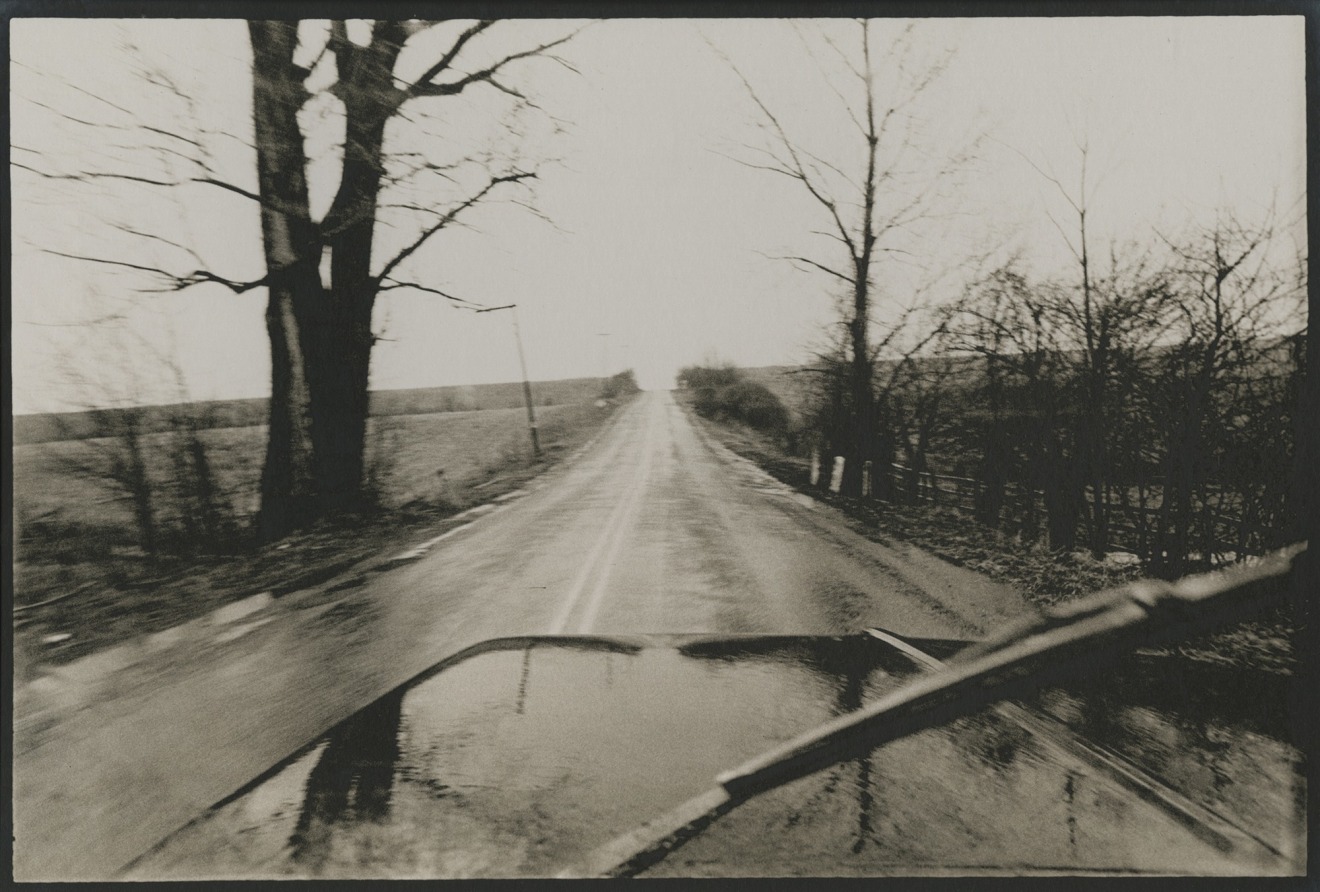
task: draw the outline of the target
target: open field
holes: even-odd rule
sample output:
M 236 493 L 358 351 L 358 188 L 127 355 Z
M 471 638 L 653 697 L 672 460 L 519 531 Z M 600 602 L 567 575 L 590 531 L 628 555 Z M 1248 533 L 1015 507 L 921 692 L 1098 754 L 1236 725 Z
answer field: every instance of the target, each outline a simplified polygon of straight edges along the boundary
M 382 416 L 518 408 L 524 405 L 523 387 L 519 381 L 485 384 L 374 391 L 370 395 L 372 416 Z M 160 432 L 176 428 L 180 419 L 189 419 L 206 428 L 243 428 L 265 425 L 269 402 L 264 398 L 202 401 L 190 403 L 146 406 L 133 410 L 141 415 L 144 431 Z M 14 441 L 16 445 L 95 437 L 124 410 L 105 409 L 88 411 L 21 415 L 14 418 Z M 596 377 L 533 382 L 534 401 L 538 407 L 593 401 L 601 389 L 601 380 Z
M 230 555 L 167 555 L 151 561 L 136 547 L 131 502 L 102 477 L 84 470 L 106 460 L 107 441 L 85 440 L 16 445 L 14 449 L 16 637 L 19 649 L 35 659 L 67 660 L 139 633 L 158 631 L 244 596 L 322 580 L 386 547 L 402 545 L 453 513 L 511 490 L 589 439 L 612 414 L 615 406 L 580 402 L 538 408 L 544 461 L 533 463 L 523 408 L 387 416 L 371 419 L 368 458 L 383 510 L 255 550 L 241 542 Z M 247 525 L 256 509 L 264 445 L 264 426 L 218 428 L 202 432 L 216 481 L 239 529 Z M 146 437 L 149 477 L 158 488 L 158 520 L 169 523 L 171 470 L 167 455 L 168 433 Z
M 466 486 L 481 482 L 497 470 L 531 456 L 524 408 L 376 417 L 370 420 L 368 434 L 368 465 L 380 479 L 382 505 L 394 508 L 415 500 L 456 499 Z M 116 530 L 132 524 L 129 501 L 102 476 L 82 470 L 99 468 L 114 445 L 103 438 L 15 445 L 13 455 L 16 518 L 20 527 L 35 522 L 73 523 L 84 529 Z M 265 438 L 265 425 L 214 429 L 201 432 L 219 486 L 240 522 L 256 512 Z M 600 412 L 591 404 L 543 406 L 538 412 L 542 441 L 550 453 L 558 447 L 557 438 Z M 148 475 L 162 489 L 168 485 L 172 471 L 166 458 L 168 433 L 147 435 Z

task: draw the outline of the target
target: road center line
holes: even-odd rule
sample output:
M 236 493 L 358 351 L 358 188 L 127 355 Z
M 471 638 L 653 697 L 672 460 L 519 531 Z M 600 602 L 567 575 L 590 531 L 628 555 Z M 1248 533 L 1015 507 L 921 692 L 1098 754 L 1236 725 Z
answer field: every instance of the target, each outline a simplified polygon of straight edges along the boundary
M 587 585 L 592 573 L 601 562 L 601 556 L 609 548 L 611 561 L 617 557 L 618 541 L 622 539 L 626 525 L 625 520 L 632 512 L 634 504 L 639 501 L 645 486 L 646 477 L 649 472 L 649 459 L 654 428 L 654 413 L 648 413 L 643 440 L 644 456 L 624 496 L 611 513 L 592 549 L 585 560 L 547 634 L 554 635 L 562 634 Z
M 652 465 L 653 450 L 652 445 L 652 426 L 648 425 L 646 440 L 643 447 L 644 453 L 638 475 L 638 482 L 635 487 L 633 497 L 630 501 L 627 515 L 617 524 L 613 542 L 602 564 L 578 628 L 579 634 L 588 634 L 591 630 L 600 607 L 616 560 L 629 531 L 641 509 L 643 498 Z

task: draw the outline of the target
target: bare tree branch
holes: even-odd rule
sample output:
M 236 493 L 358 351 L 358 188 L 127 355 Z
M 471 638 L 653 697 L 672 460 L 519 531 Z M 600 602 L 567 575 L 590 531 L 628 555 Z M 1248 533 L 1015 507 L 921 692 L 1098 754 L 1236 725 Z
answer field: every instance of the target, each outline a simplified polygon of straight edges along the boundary
M 144 239 L 156 241 L 184 252 L 200 266 L 205 263 L 194 249 L 161 235 L 138 230 L 127 225 L 119 225 L 119 229 L 127 234 Z
M 1082 208 L 1074 199 L 1071 194 L 1058 178 L 1044 170 L 1026 154 L 1014 146 L 1001 140 L 991 138 L 996 142 L 1012 151 L 1020 157 L 1043 178 L 1055 186 L 1064 199 L 1075 212 L 1082 213 Z
M 485 305 L 462 298 L 432 286 L 425 286 L 418 283 L 392 280 L 382 282 L 378 289 L 380 292 L 402 289 L 411 290 L 438 295 L 456 304 L 460 304 L 470 308 L 479 308 Z
M 794 263 L 799 263 L 806 264 L 822 271 L 837 278 L 846 283 L 853 284 L 855 276 L 840 272 L 825 265 L 809 258 L 801 256 L 781 256 L 771 258 L 772 259 L 785 260 Z
M 481 190 L 447 212 L 436 222 L 422 231 L 418 238 L 395 255 L 374 278 L 379 282 L 384 280 L 405 260 L 419 249 L 435 234 L 453 222 L 462 213 L 477 204 L 493 190 L 505 183 L 512 183 L 536 177 L 535 172 L 515 172 L 492 178 Z
M 752 100 L 770 124 L 778 138 L 779 144 L 788 152 L 793 163 L 791 168 L 763 168 L 799 180 L 813 198 L 827 210 L 833 220 L 841 238 L 855 261 L 859 255 L 852 234 L 840 215 L 835 201 L 823 192 L 821 187 L 808 175 L 793 144 L 778 119 L 762 100 L 748 80 L 727 55 L 707 41 L 713 51 L 725 61 L 743 85 Z M 749 163 L 748 167 L 757 167 Z
M 160 276 L 172 284 L 166 291 L 180 291 L 193 286 L 208 283 L 221 284 L 237 295 L 268 284 L 268 277 L 250 281 L 233 280 L 205 270 L 198 270 L 181 275 L 156 267 L 119 260 L 65 252 L 42 248 L 44 253 L 76 260 L 136 270 Z
M 175 188 L 192 184 L 213 186 L 259 203 L 264 200 L 258 194 L 232 183 L 210 176 L 192 177 L 170 180 L 147 176 L 103 171 L 87 171 L 69 174 L 48 172 L 23 163 L 11 160 L 11 165 L 46 179 L 86 182 L 99 179 L 125 181 L 154 186 Z M 294 209 L 276 208 L 289 212 Z
M 457 95 L 474 83 L 485 82 L 496 88 L 522 98 L 520 94 L 495 80 L 495 76 L 510 63 L 535 56 L 547 55 L 547 51 L 568 42 L 583 30 L 584 26 L 567 35 L 523 51 L 507 55 L 493 64 L 449 82 L 438 82 L 430 80 L 451 66 L 453 58 L 448 54 L 436 63 L 428 73 L 403 92 L 401 102 L 411 98 Z M 455 57 L 470 37 L 460 36 L 460 41 L 450 50 Z M 485 30 L 488 24 L 479 30 Z
M 418 86 L 431 83 L 439 74 L 448 69 L 468 42 L 474 37 L 496 24 L 494 20 L 481 20 L 461 33 L 446 53 L 421 75 L 407 92 L 414 94 Z
M 809 55 L 816 64 L 818 69 L 822 74 L 822 79 L 830 90 L 835 94 L 845 112 L 864 139 L 866 135 L 866 129 L 849 102 L 830 78 L 824 75 L 824 68 L 798 22 L 794 21 L 792 23 L 795 32 Z M 865 77 L 827 34 L 822 32 L 821 36 L 828 45 L 840 56 L 846 66 L 860 81 L 865 82 Z

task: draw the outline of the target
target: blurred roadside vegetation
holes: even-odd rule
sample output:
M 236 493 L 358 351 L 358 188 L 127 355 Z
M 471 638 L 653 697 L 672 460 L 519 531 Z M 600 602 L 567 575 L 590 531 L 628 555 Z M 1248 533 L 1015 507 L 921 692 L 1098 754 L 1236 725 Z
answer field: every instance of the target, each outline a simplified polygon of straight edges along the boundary
M 280 594 L 321 582 L 464 509 L 514 489 L 586 441 L 603 425 L 626 394 L 604 406 L 596 405 L 599 378 L 534 384 L 545 458 L 534 462 L 527 440 L 521 383 L 376 394 L 377 406 L 404 411 L 373 416 L 368 427 L 367 478 L 371 496 L 365 511 L 322 524 L 273 545 L 259 545 L 251 527 L 258 507 L 265 425 L 219 426 L 226 419 L 245 416 L 249 407 L 224 403 L 181 403 L 176 406 L 125 407 L 46 416 L 31 424 L 43 434 L 39 442 L 17 442 L 13 449 L 15 634 L 17 644 L 34 659 L 63 662 L 134 635 L 163 630 L 229 602 L 264 591 Z M 448 405 L 480 406 L 484 401 L 500 408 L 447 409 Z
M 600 398 L 608 400 L 625 398 L 640 392 L 633 369 L 628 369 L 604 380 L 601 387 Z
M 796 439 L 789 412 L 783 401 L 763 383 L 748 378 L 740 369 L 728 364 L 707 366 L 687 366 L 676 375 L 679 388 L 691 392 L 692 404 L 698 413 L 713 420 L 739 422 L 763 433 L 783 439 L 789 451 L 793 451 Z

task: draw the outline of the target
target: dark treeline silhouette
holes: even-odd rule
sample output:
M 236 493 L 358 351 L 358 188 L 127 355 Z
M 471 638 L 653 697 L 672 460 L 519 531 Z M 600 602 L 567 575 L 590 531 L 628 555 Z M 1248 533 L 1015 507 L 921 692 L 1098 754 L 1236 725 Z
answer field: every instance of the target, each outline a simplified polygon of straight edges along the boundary
M 936 499 L 933 474 L 958 476 L 968 493 L 961 507 L 983 524 L 1059 552 L 1088 551 L 1097 559 L 1116 549 L 1137 555 L 1151 574 L 1170 577 L 1279 546 L 1295 535 L 1298 505 L 1291 483 L 1297 450 L 1298 402 L 1306 370 L 1305 258 L 1284 257 L 1269 225 L 1251 228 L 1226 215 L 1214 225 L 1155 247 L 1111 249 L 1106 263 L 1091 263 L 1084 284 L 1032 276 L 1013 260 L 979 277 L 960 297 L 932 316 L 919 350 L 877 358 L 871 377 L 872 445 L 865 466 L 868 497 L 909 504 Z M 845 340 L 800 371 L 809 382 L 790 443 L 799 454 L 817 454 L 819 486 L 829 487 L 834 458 L 855 456 L 855 391 L 849 346 Z M 693 404 L 706 415 L 721 414 L 715 395 L 744 378 L 736 368 L 686 368 L 679 381 L 697 392 Z

